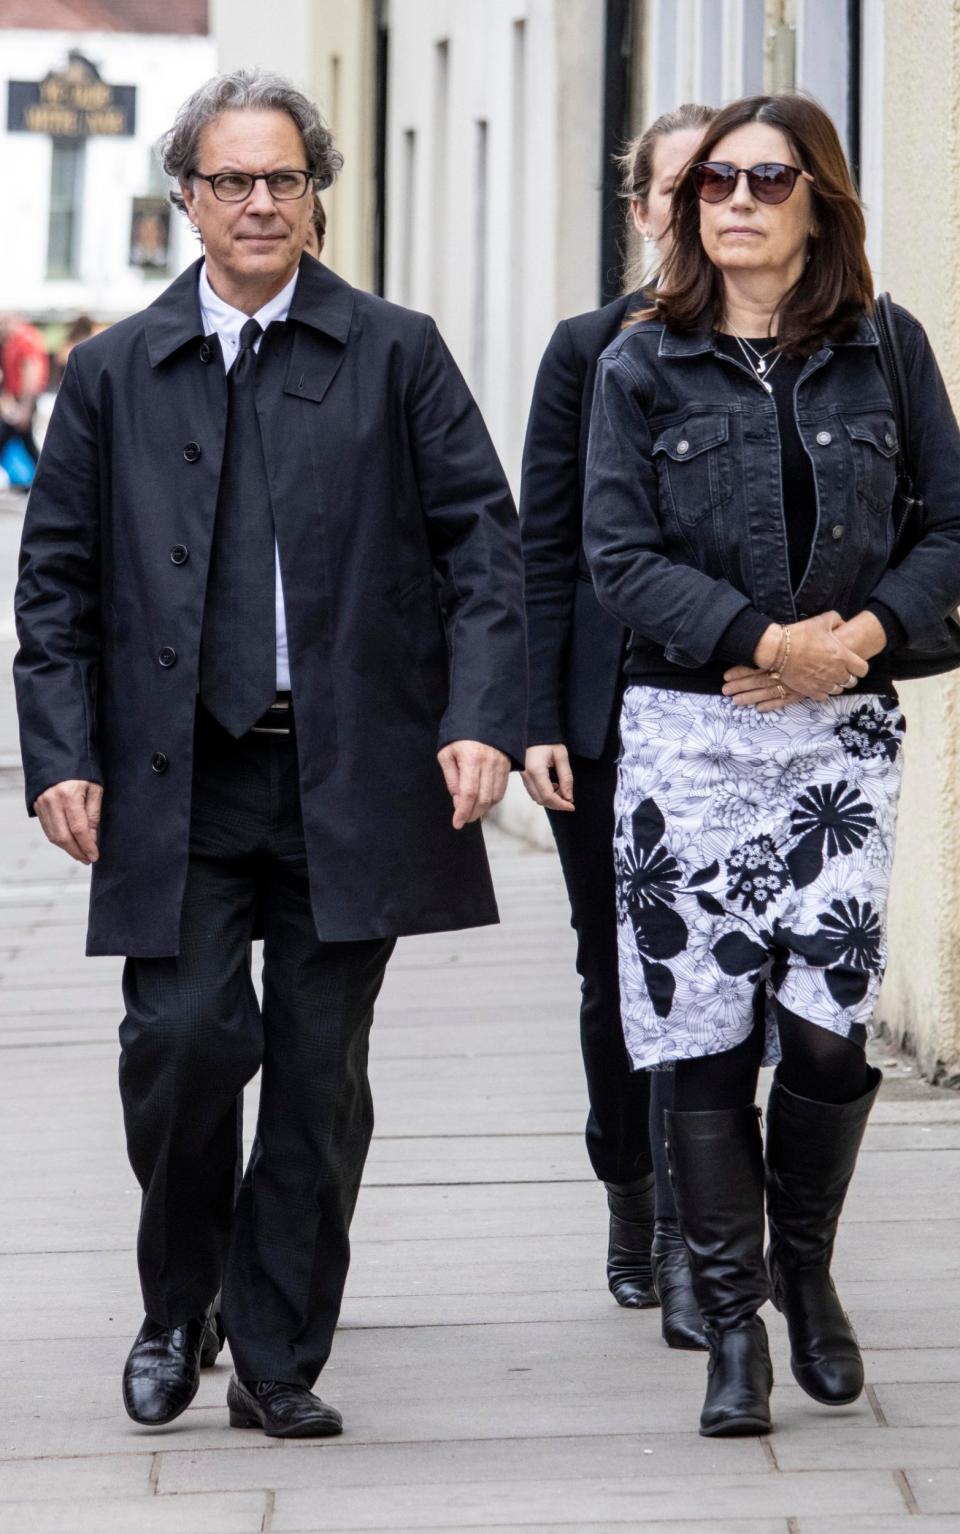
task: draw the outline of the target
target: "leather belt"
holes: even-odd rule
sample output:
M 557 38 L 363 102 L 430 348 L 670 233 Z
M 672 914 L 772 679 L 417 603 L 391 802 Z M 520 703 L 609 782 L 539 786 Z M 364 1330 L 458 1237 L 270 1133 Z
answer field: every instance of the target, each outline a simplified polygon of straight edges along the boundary
M 292 733 L 294 723 L 291 692 L 279 692 L 273 703 L 251 728 L 250 733 L 288 736 Z

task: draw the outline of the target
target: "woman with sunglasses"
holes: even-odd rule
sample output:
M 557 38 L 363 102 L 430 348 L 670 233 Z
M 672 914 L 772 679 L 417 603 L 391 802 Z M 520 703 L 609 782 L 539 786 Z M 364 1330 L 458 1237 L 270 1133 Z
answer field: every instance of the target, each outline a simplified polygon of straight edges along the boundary
M 895 312 L 910 401 L 907 453 L 925 510 L 925 533 L 894 569 L 890 558 L 899 430 L 880 362 L 862 213 L 833 123 L 812 100 L 787 95 L 740 100 L 719 112 L 673 196 L 672 247 L 654 303 L 601 357 L 592 414 L 585 495 L 584 545 L 600 602 L 629 629 L 614 842 L 620 944 L 621 1008 L 629 1052 L 638 1069 L 674 1063 L 675 1105 L 665 1118 L 674 1188 L 711 1355 L 701 1433 L 724 1435 L 769 1431 L 770 1358 L 759 1309 L 769 1296 L 787 1319 L 795 1379 L 819 1403 L 847 1404 L 863 1389 L 862 1359 L 829 1273 L 837 1222 L 881 1076 L 863 1050 L 884 968 L 885 914 L 900 786 L 904 724 L 891 681 L 891 650 L 943 639 L 943 618 L 960 598 L 960 434 L 923 328 L 902 309 Z M 768 1105 L 765 1165 L 755 1092 L 761 1059 L 779 1060 Z M 754 1025 L 756 988 L 767 990 L 770 1031 Z M 763 1260 L 765 1183 L 771 1245 Z
M 582 494 L 589 416 L 597 359 L 643 299 L 642 282 L 649 274 L 638 261 L 627 275 L 624 295 L 605 307 L 561 322 L 549 343 L 536 380 L 525 446 L 519 506 L 525 562 L 531 693 L 525 784 L 535 802 L 545 806 L 560 855 L 578 941 L 577 967 L 582 979 L 580 1029 L 590 1108 L 586 1131 L 587 1151 L 596 1175 L 605 1182 L 610 1215 L 607 1272 L 609 1287 L 620 1305 L 644 1308 L 662 1302 L 662 1335 L 672 1347 L 705 1347 L 685 1250 L 678 1230 L 663 1148 L 662 1097 L 645 1072 L 633 1072 L 624 1043 L 619 1007 L 615 889 L 611 859 L 618 723 L 627 632 L 597 604 L 582 552 Z M 713 111 L 687 103 L 656 120 L 620 157 L 628 219 L 661 258 L 669 247 L 670 199 L 677 174 L 695 151 Z M 661 1075 L 660 1081 L 668 1091 L 672 1078 Z

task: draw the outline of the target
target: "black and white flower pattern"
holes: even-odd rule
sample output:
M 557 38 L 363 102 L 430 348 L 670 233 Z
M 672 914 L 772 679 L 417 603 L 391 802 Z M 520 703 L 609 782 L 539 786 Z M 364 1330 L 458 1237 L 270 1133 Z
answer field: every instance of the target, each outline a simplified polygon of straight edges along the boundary
M 632 1063 L 642 1068 L 729 1049 L 746 1037 L 752 1025 L 755 986 L 762 981 L 791 1010 L 843 1036 L 861 1037 L 871 1017 L 885 962 L 885 913 L 902 767 L 903 719 L 895 700 L 863 695 L 797 703 L 777 715 L 738 709 L 723 697 L 638 688 L 627 689 L 622 718 L 615 843 L 622 1017 Z M 768 1007 L 767 1061 L 775 1060 L 778 1046 Z

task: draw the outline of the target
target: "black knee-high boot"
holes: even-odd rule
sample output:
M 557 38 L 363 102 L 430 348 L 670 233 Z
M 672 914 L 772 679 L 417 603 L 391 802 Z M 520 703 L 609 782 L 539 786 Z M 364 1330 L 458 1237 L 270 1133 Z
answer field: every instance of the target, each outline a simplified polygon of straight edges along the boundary
M 795 1096 L 775 1078 L 767 1109 L 767 1201 L 770 1236 L 768 1266 L 774 1305 L 786 1316 L 790 1339 L 792 1373 L 803 1389 L 821 1404 L 848 1404 L 858 1398 L 864 1383 L 863 1365 L 853 1328 L 843 1309 L 831 1277 L 830 1268 L 837 1225 L 868 1118 L 882 1079 L 881 1071 L 871 1068 L 869 1091 L 851 1104 L 829 1104 Z
M 771 1426 L 769 1399 L 773 1378 L 765 1327 L 757 1312 L 770 1294 L 763 1259 L 764 1215 L 763 1153 L 758 1108 L 749 1106 L 735 1109 L 699 1112 L 666 1112 L 667 1142 L 680 1224 L 689 1253 L 695 1294 L 699 1305 L 710 1352 L 707 1389 L 699 1429 L 704 1436 L 730 1436 L 768 1432 Z
M 608 1285 L 619 1305 L 629 1308 L 655 1308 L 659 1303 L 653 1279 L 651 1260 L 655 1204 L 654 1175 L 650 1175 L 630 1184 L 605 1183 L 609 1212 L 609 1233 L 607 1267 Z

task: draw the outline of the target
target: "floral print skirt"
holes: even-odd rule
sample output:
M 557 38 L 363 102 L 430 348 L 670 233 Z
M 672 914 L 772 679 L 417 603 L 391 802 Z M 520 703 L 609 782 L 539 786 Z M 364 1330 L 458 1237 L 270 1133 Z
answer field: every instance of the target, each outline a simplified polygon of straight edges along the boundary
M 628 1051 L 636 1069 L 727 1051 L 747 1038 L 753 1025 L 755 990 L 761 983 L 793 1013 L 862 1044 L 874 1009 L 886 961 L 885 917 L 902 771 L 903 716 L 895 697 L 863 694 L 794 702 L 781 712 L 762 714 L 722 697 L 638 686 L 627 689 L 623 703 L 614 846 L 622 1018 Z M 767 1064 L 778 1058 L 774 1009 L 768 1005 Z

